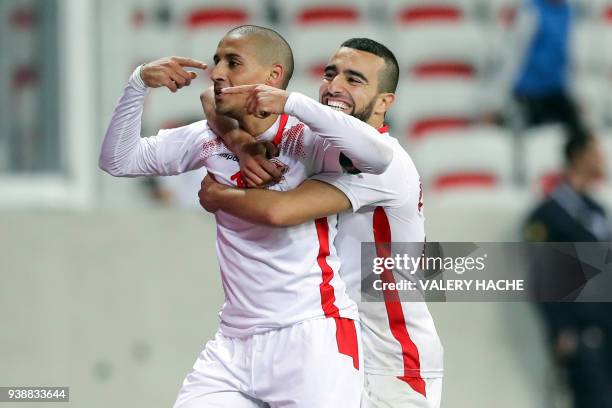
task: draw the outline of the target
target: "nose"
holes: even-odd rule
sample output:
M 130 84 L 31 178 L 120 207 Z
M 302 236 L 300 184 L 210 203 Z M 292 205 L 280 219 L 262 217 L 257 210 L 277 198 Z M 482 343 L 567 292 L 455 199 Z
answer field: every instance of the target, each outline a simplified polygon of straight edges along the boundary
M 341 93 L 344 87 L 345 83 L 344 78 L 343 80 L 342 75 L 336 75 L 329 83 L 328 88 L 327 86 L 327 91 L 332 94 L 336 94 Z
M 226 70 L 224 69 L 224 65 L 222 62 L 218 62 L 213 68 L 210 73 L 211 79 L 212 81 L 217 82 L 222 82 L 226 80 Z

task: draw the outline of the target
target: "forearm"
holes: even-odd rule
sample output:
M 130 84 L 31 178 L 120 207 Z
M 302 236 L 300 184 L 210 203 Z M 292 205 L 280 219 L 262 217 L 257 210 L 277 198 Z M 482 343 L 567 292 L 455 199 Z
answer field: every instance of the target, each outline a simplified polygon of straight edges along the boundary
M 286 227 L 295 225 L 348 210 L 351 206 L 350 201 L 339 189 L 326 183 L 312 180 L 307 180 L 296 189 L 286 192 L 281 192 L 264 189 L 239 189 L 220 185 L 212 194 L 219 209 L 238 217 L 254 223 L 282 227 Z
M 140 70 L 138 68 L 132 75 L 113 114 L 102 144 L 99 160 L 99 167 L 106 172 L 114 176 L 136 176 L 157 174 L 156 161 L 156 142 L 151 138 L 144 139 L 140 138 L 142 112 L 147 89 L 139 75 Z
M 316 101 L 301 94 L 292 92 L 285 105 L 285 112 L 296 117 L 333 146 L 343 152 L 353 163 L 356 168 L 363 172 L 377 174 L 384 172 L 392 160 L 393 152 L 392 148 L 381 136 L 377 130 L 368 124 L 352 116 L 336 111 Z

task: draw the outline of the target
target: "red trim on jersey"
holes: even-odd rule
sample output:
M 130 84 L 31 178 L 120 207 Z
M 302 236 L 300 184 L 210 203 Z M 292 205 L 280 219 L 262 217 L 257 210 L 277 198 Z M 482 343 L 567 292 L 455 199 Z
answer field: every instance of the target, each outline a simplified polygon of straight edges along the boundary
M 407 383 L 415 391 L 426 397 L 426 392 L 425 383 L 420 374 L 420 359 L 418 349 L 410 337 L 408 332 L 400 298 L 397 290 L 384 290 L 383 293 L 389 321 L 389 326 L 394 337 L 401 345 L 404 370 L 404 375 L 396 378 Z M 391 257 L 391 230 L 388 218 L 383 207 L 376 207 L 373 217 L 373 230 L 377 256 L 380 257 Z M 382 282 L 391 283 L 395 283 L 395 279 L 392 273 L 389 269 L 385 269 L 381 275 Z M 416 376 L 410 374 L 417 372 Z
M 334 276 L 334 271 L 327 262 L 327 258 L 330 254 L 329 233 L 329 226 L 326 218 L 320 218 L 315 220 L 315 225 L 319 243 L 319 250 L 317 258 L 317 262 L 322 272 L 322 283 L 320 284 L 321 304 L 323 310 L 326 317 L 334 318 L 336 325 L 336 337 L 339 353 L 347 355 L 353 359 L 353 364 L 356 369 L 359 369 L 359 363 L 358 340 L 354 321 L 340 317 L 339 310 L 335 304 L 335 298 L 334 287 L 330 284 Z
M 321 304 L 326 317 L 340 317 L 339 310 L 335 304 L 335 295 L 333 286 L 331 284 L 334 274 L 334 272 L 327 262 L 327 258 L 330 254 L 329 237 L 329 227 L 327 222 L 327 218 L 320 218 L 315 220 L 315 224 L 319 242 L 319 250 L 317 258 L 317 262 L 322 272 L 322 283 L 320 284 Z
M 377 129 L 379 133 L 384 134 L 384 133 L 388 133 L 389 129 L 389 126 L 387 125 L 383 125 L 383 126 Z
M 283 135 L 284 130 L 288 120 L 288 115 L 286 114 L 282 114 L 280 118 L 280 121 L 278 129 L 276 134 L 273 140 L 273 143 L 277 146 L 281 143 Z

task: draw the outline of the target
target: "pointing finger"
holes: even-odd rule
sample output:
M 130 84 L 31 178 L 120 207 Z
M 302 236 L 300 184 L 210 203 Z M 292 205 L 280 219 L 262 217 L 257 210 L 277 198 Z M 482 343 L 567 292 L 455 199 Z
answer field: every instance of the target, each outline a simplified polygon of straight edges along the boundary
M 174 57 L 175 62 L 184 67 L 188 67 L 199 68 L 204 70 L 207 69 L 207 65 L 203 62 L 194 59 L 181 57 Z
M 234 94 L 249 93 L 253 91 L 258 85 L 256 84 L 252 84 L 254 85 L 245 85 L 230 87 L 223 88 L 220 93 L 227 94 Z

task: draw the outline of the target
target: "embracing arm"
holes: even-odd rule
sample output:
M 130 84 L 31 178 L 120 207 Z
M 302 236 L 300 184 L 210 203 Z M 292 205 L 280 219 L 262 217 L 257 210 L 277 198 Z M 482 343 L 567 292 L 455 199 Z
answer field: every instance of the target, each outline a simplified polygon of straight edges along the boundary
M 220 209 L 228 213 L 254 223 L 282 227 L 286 227 L 300 224 L 312 220 L 345 211 L 351 208 L 351 204 L 347 197 L 337 188 L 327 183 L 314 180 L 307 180 L 294 190 L 283 192 L 260 189 L 239 189 L 223 185 L 214 181 L 211 177 L 207 176 L 202 183 L 199 195 L 201 205 L 210 212 L 214 212 Z
M 355 167 L 364 173 L 381 174 L 387 169 L 393 157 L 393 149 L 374 127 L 350 115 L 336 111 L 300 93 L 291 92 L 285 106 L 285 113 L 296 117 L 333 146 L 341 151 L 350 159 Z
M 183 70 L 182 67 L 189 66 L 205 68 L 205 64 L 189 59 L 174 57 L 156 61 L 150 64 L 146 64 L 146 68 L 138 67 L 131 76 L 122 96 L 113 114 L 102 144 L 99 160 L 99 167 L 106 172 L 116 177 L 129 177 L 151 175 L 177 174 L 183 168 L 175 168 L 174 164 L 183 164 L 190 159 L 187 155 L 190 146 L 188 140 L 178 140 L 182 136 L 191 136 L 191 141 L 195 140 L 193 132 L 184 133 L 181 129 L 162 131 L 168 137 L 164 138 L 156 136 L 141 139 L 141 123 L 144 101 L 147 91 L 147 87 L 155 87 L 166 86 L 173 92 L 189 84 L 196 77 L 195 73 Z M 167 155 L 174 154 L 179 155 L 175 161 L 168 157 L 159 157 L 162 149 Z M 172 148 L 163 149 L 164 139 Z
M 365 173 L 380 174 L 384 172 L 393 159 L 393 149 L 380 135 L 378 131 L 370 125 L 350 115 L 336 111 L 304 95 L 260 84 L 261 85 L 246 85 L 224 88 L 221 93 L 228 94 L 244 93 L 248 95 L 245 108 L 249 114 L 275 114 L 286 113 L 296 117 L 332 146 L 338 149 L 348 157 L 356 168 Z

